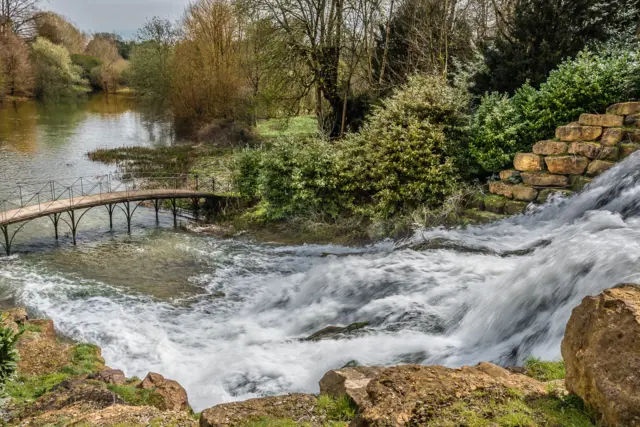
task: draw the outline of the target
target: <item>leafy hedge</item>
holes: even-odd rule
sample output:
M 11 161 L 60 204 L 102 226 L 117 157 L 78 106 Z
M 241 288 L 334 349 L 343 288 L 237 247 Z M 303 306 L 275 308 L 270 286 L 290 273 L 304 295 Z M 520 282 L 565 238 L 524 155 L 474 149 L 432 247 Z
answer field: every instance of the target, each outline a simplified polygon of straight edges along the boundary
M 508 166 L 518 151 L 529 151 L 535 142 L 553 137 L 555 128 L 577 119 L 581 113 L 603 112 L 610 104 L 640 98 L 640 49 L 638 45 L 630 46 L 609 45 L 579 53 L 576 58 L 567 60 L 561 64 L 537 90 L 527 83 L 510 98 L 496 93 L 485 95 L 474 116 L 470 137 L 470 152 L 486 172 L 495 172 Z

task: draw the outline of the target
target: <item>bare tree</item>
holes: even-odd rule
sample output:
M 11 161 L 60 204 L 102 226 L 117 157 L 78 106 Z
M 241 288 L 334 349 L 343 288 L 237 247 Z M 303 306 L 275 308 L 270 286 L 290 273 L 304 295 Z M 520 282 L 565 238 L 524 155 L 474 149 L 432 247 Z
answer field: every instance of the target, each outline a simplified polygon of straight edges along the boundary
M 7 34 L 8 30 L 12 30 L 16 34 L 23 37 L 29 37 L 34 35 L 35 21 L 36 15 L 39 11 L 39 5 L 42 0 L 0 0 L 0 34 Z

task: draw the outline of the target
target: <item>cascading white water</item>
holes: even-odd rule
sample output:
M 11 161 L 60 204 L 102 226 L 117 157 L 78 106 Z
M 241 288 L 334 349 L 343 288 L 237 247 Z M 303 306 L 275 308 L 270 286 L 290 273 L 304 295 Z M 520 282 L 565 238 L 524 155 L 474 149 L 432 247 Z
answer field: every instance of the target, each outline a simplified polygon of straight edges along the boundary
M 452 230 L 422 230 L 402 245 L 388 242 L 365 248 L 317 246 L 281 247 L 167 231 L 144 232 L 135 244 L 110 241 L 63 255 L 72 258 L 73 268 L 47 256 L 20 256 L 0 262 L 0 284 L 21 303 L 55 321 L 59 331 L 74 338 L 99 344 L 109 365 L 124 369 L 128 375 L 144 375 L 151 369 L 183 384 L 196 411 L 218 403 L 272 393 L 317 392 L 317 382 L 326 371 L 356 360 L 362 364 L 435 363 L 456 366 L 488 360 L 507 365 L 520 363 L 530 355 L 551 359 L 558 358 L 563 331 L 572 309 L 585 297 L 622 282 L 640 281 L 640 154 L 636 154 L 599 178 L 582 194 L 567 200 L 555 200 L 531 214 L 480 227 Z M 125 266 L 131 281 L 148 282 L 161 289 L 163 275 L 153 275 L 153 268 L 179 271 L 197 292 L 186 293 L 181 297 L 159 298 L 153 293 L 108 282 L 109 272 L 95 273 L 96 267 L 114 252 L 122 270 Z M 311 342 L 299 340 L 328 325 L 342 325 L 370 321 L 370 327 L 348 339 Z

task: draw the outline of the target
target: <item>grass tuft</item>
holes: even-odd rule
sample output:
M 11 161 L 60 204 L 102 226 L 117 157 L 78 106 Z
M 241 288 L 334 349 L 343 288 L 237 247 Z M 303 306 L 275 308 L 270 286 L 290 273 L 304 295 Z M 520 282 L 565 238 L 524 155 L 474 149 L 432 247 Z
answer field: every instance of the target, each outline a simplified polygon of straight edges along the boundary
M 564 379 L 566 374 L 564 363 L 563 361 L 543 361 L 537 358 L 530 358 L 525 361 L 526 375 L 543 382 Z

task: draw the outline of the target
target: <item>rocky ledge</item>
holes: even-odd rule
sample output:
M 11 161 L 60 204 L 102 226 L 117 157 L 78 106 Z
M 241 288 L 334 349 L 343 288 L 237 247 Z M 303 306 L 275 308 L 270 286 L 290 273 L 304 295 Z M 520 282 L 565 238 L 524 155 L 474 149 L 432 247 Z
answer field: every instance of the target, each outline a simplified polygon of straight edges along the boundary
M 3 326 L 25 331 L 18 343 L 21 360 L 18 367 L 19 377 L 7 384 L 8 399 L 3 410 L 5 425 L 38 426 L 239 426 L 243 427 L 398 426 L 612 426 L 640 426 L 640 356 L 640 285 L 621 285 L 594 297 L 587 297 L 572 313 L 562 345 L 563 362 L 541 362 L 533 359 L 523 368 L 505 369 L 490 363 L 455 369 L 438 366 L 407 365 L 390 367 L 355 366 L 329 371 L 320 381 L 320 395 L 294 394 L 267 397 L 218 405 L 195 416 L 189 406 L 186 392 L 179 384 L 152 372 L 143 380 L 126 378 L 122 371 L 105 367 L 98 347 L 82 344 L 74 345 L 58 341 L 51 320 L 29 320 L 23 309 L 4 312 Z

